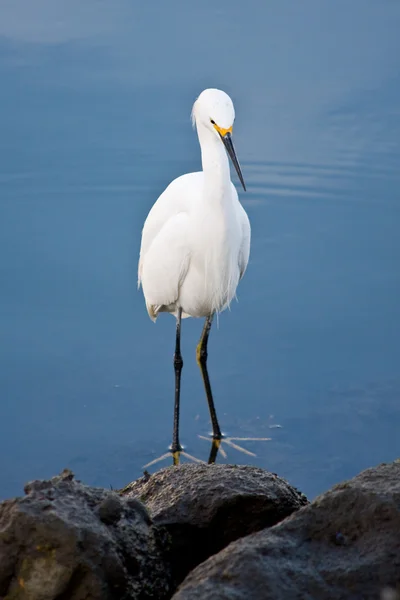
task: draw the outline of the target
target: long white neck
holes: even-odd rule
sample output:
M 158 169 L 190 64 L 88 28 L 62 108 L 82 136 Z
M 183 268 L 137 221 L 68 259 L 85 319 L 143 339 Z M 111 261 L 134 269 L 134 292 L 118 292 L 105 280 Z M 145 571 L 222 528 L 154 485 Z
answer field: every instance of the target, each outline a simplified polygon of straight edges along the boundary
M 197 127 L 198 136 L 201 148 L 202 164 L 205 184 L 204 189 L 204 201 L 216 203 L 217 202 L 221 203 L 231 198 L 231 186 L 230 171 L 228 159 L 225 149 L 221 140 L 210 130 L 200 123 Z

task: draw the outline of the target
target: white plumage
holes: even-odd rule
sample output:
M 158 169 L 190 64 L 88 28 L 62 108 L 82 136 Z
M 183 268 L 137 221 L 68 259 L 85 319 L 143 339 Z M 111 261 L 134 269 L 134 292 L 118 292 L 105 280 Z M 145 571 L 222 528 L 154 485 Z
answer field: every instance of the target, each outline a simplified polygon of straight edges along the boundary
M 160 312 L 169 312 L 178 315 L 178 310 L 182 308 L 182 317 L 206 317 L 225 309 L 235 296 L 237 286 L 247 267 L 250 249 L 250 224 L 246 213 L 239 201 L 237 192 L 231 181 L 228 159 L 225 147 L 230 154 L 243 185 L 243 181 L 231 140 L 231 134 L 235 115 L 232 101 L 225 92 L 214 89 L 206 89 L 194 104 L 192 114 L 200 142 L 203 171 L 183 175 L 174 180 L 160 196 L 150 211 L 143 228 L 138 273 L 138 281 L 142 286 L 149 316 L 155 321 Z
M 209 462 L 214 462 L 223 437 L 217 418 L 207 367 L 207 344 L 214 313 L 224 310 L 235 296 L 237 286 L 247 267 L 250 248 L 250 224 L 246 213 L 240 203 L 236 190 L 231 181 L 227 152 L 232 160 L 244 189 L 245 185 L 233 145 L 231 135 L 235 116 L 233 104 L 228 95 L 216 88 L 203 91 L 193 106 L 192 117 L 197 129 L 202 155 L 202 171 L 184 175 L 174 180 L 160 196 L 150 211 L 143 228 L 138 271 L 138 282 L 142 287 L 149 316 L 154 322 L 160 312 L 170 312 L 176 316 L 176 338 L 174 358 L 175 380 L 174 424 L 171 449 L 174 464 L 178 464 L 180 454 L 193 458 L 184 452 L 179 440 L 180 387 L 183 362 L 180 347 L 182 317 L 205 317 L 205 322 L 196 355 L 203 379 L 213 431 Z

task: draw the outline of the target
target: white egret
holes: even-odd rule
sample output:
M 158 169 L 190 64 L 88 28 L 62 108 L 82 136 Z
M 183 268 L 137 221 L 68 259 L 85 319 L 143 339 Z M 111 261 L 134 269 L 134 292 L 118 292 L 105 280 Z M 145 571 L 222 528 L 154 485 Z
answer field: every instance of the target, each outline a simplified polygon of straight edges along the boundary
M 148 314 L 154 322 L 162 311 L 172 313 L 176 318 L 176 341 L 174 357 L 175 381 L 175 398 L 173 436 L 171 448 L 174 463 L 178 463 L 182 448 L 179 439 L 180 382 L 183 363 L 180 347 L 181 319 L 187 317 L 205 317 L 205 322 L 196 355 L 203 379 L 212 423 L 214 450 L 215 457 L 221 442 L 222 436 L 215 409 L 207 367 L 207 343 L 214 315 L 228 307 L 235 295 L 239 281 L 243 276 L 249 260 L 251 230 L 248 217 L 239 200 L 237 192 L 231 181 L 227 153 L 231 159 L 244 189 L 245 185 L 232 140 L 232 132 L 235 115 L 233 103 L 226 93 L 217 89 L 205 89 L 193 104 L 192 119 L 197 129 L 201 150 L 203 171 L 183 175 L 174 180 L 159 197 L 151 209 L 143 227 L 138 270 L 138 284 L 142 286 Z

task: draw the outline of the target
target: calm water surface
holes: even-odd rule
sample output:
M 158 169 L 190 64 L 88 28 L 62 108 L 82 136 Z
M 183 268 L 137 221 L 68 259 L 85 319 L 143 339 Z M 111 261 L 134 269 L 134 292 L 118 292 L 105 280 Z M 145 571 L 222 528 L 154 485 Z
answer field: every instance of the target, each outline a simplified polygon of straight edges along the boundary
M 179 1 L 143 3 L 127 1 L 2 0 L 0 24 L 0 356 L 0 497 L 20 493 L 25 480 L 53 475 L 67 465 L 88 483 L 117 487 L 140 475 L 143 464 L 166 451 L 172 427 L 174 319 L 164 314 L 154 326 L 147 317 L 141 293 L 136 291 L 136 269 L 142 223 L 151 205 L 172 178 L 200 167 L 199 147 L 189 119 L 192 102 L 204 87 L 221 87 L 233 97 L 236 107 L 235 142 L 249 191 L 240 195 L 253 225 L 252 259 L 231 311 L 223 314 L 210 340 L 209 366 L 221 425 L 231 436 L 272 437 L 271 442 L 245 444 L 258 455 L 254 460 L 229 448 L 228 461 L 257 464 L 287 477 L 311 497 L 336 482 L 380 461 L 390 461 L 400 455 L 400 271 L 400 36 L 400 4 L 390 0 L 317 0 L 269 2 L 228 0 L 193 3 Z M 206 459 L 208 445 L 197 437 L 210 431 L 208 414 L 194 352 L 202 322 L 186 319 L 183 329 L 184 360 L 181 436 L 189 452 Z

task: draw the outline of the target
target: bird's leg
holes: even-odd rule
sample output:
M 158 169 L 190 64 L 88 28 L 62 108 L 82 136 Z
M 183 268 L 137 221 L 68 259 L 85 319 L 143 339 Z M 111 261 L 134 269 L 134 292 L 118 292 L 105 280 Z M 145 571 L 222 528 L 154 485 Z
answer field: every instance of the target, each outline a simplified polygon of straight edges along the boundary
M 208 464 L 214 464 L 216 461 L 218 453 L 222 443 L 221 439 L 215 439 L 214 436 L 211 443 L 211 447 L 209 456 L 208 460 Z
M 212 425 L 213 432 L 212 439 L 212 444 L 208 461 L 209 464 L 215 463 L 219 451 L 225 459 L 227 457 L 226 453 L 222 446 L 222 443 L 226 444 L 237 450 L 251 456 L 256 456 L 255 454 L 235 443 L 235 441 L 268 441 L 272 438 L 248 438 L 226 437 L 222 434 L 218 421 L 212 394 L 210 382 L 207 369 L 207 344 L 213 318 L 213 315 L 206 318 L 201 337 L 197 347 L 196 353 L 197 361 L 201 371 L 208 402 Z M 198 436 L 202 439 L 206 440 L 209 438 L 202 436 Z
M 201 336 L 200 340 L 197 346 L 196 353 L 197 362 L 200 368 L 204 384 L 211 419 L 213 434 L 213 438 L 217 451 L 219 446 L 222 436 L 216 413 L 207 367 L 207 348 L 209 333 L 212 325 L 213 315 L 209 315 L 206 319 Z
M 212 325 L 213 315 L 212 315 L 208 317 L 207 316 L 203 329 L 200 340 L 197 346 L 196 353 L 197 362 L 200 368 L 203 380 L 207 398 L 212 425 L 213 432 L 212 439 L 212 443 L 208 463 L 212 464 L 216 462 L 217 455 L 221 444 L 222 436 L 216 413 L 210 382 L 207 367 L 207 361 L 208 353 L 207 349 L 209 333 Z
M 180 307 L 178 310 L 176 328 L 176 341 L 174 357 L 175 383 L 175 398 L 174 411 L 173 434 L 171 450 L 173 457 L 173 464 L 179 464 L 179 459 L 182 448 L 179 441 L 179 423 L 180 401 L 180 393 L 181 373 L 183 365 L 183 361 L 180 348 L 181 326 L 182 309 Z
M 180 347 L 181 326 L 182 310 L 180 307 L 177 314 L 176 333 L 176 341 L 174 357 L 175 383 L 175 394 L 174 415 L 173 432 L 172 443 L 168 452 L 144 465 L 144 468 L 149 467 L 169 457 L 172 453 L 174 466 L 179 464 L 181 455 L 190 460 L 196 462 L 203 463 L 203 461 L 185 452 L 179 441 L 179 424 L 180 402 L 180 389 L 181 375 L 183 364 Z

